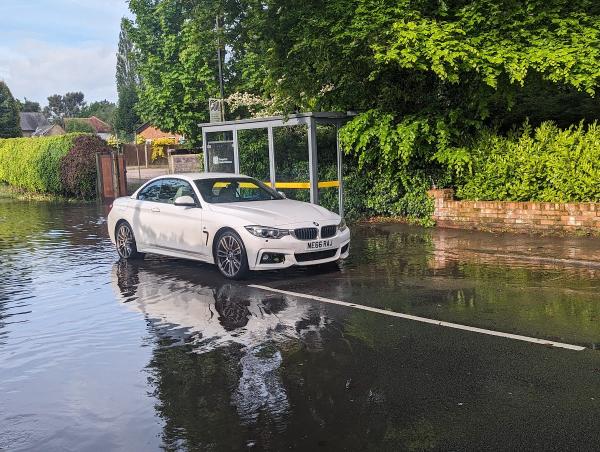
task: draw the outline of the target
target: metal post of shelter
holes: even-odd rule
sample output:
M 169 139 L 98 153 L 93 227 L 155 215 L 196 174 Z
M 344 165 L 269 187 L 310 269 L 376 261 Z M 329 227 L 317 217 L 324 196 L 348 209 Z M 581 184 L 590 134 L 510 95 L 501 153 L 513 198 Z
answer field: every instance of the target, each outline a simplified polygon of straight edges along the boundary
M 342 150 L 340 145 L 339 134 L 339 124 L 336 124 L 336 141 L 337 163 L 337 174 L 339 183 L 338 192 L 338 199 L 339 213 L 341 217 L 344 217 L 344 192 L 343 169 L 343 155 Z
M 234 128 L 232 132 L 233 132 L 233 141 L 234 163 L 234 168 L 235 174 L 239 174 L 240 172 L 239 152 L 238 137 L 238 129 Z
M 206 172 L 209 170 L 208 167 L 207 144 L 207 133 L 202 128 L 202 143 L 203 151 L 204 171 Z
M 318 168 L 317 145 L 316 124 L 314 118 L 310 116 L 308 123 L 308 143 L 309 163 L 310 197 L 310 202 L 317 205 L 319 201 L 318 184 Z
M 276 176 L 275 155 L 273 129 L 272 125 L 267 128 L 268 132 L 268 145 L 269 161 L 270 181 L 272 188 L 275 189 L 276 187 Z

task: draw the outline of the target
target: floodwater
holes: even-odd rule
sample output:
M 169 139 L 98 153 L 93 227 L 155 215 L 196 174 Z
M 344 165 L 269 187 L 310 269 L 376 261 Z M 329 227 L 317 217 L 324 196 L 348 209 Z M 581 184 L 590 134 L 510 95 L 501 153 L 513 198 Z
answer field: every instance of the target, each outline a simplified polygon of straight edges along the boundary
M 351 258 L 338 269 L 298 270 L 254 275 L 250 281 L 235 283 L 224 280 L 212 266 L 180 260 L 148 256 L 140 262 L 121 263 L 108 240 L 102 206 L 0 201 L 0 449 L 53 451 L 252 450 L 436 450 L 493 449 L 596 450 L 600 439 L 600 299 L 600 240 L 580 238 L 563 239 L 424 229 L 400 225 L 354 226 Z M 251 283 L 499 331 L 585 346 L 585 351 L 572 351 L 441 327 L 248 287 Z

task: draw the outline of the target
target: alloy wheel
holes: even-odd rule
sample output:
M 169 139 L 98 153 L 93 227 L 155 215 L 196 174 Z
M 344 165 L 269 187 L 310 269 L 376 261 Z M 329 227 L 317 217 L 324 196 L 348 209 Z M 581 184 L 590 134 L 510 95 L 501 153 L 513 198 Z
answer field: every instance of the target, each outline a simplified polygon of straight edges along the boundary
M 135 242 L 132 230 L 127 224 L 122 224 L 119 228 L 117 233 L 116 242 L 117 249 L 119 254 L 122 258 L 127 259 L 131 257 L 134 251 L 134 246 Z
M 242 266 L 242 246 L 236 237 L 226 232 L 220 239 L 217 246 L 217 264 L 225 276 L 229 277 L 235 277 Z

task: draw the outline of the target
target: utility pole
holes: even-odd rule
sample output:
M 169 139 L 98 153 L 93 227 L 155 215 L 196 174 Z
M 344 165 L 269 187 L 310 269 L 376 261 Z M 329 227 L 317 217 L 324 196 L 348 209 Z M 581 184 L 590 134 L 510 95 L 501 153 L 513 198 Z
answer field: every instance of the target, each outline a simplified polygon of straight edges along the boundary
M 221 105 L 221 121 L 225 121 L 224 100 L 224 90 L 223 71 L 222 50 L 220 36 L 220 30 L 219 17 L 217 14 L 216 21 L 217 43 L 218 72 L 219 74 L 219 81 Z

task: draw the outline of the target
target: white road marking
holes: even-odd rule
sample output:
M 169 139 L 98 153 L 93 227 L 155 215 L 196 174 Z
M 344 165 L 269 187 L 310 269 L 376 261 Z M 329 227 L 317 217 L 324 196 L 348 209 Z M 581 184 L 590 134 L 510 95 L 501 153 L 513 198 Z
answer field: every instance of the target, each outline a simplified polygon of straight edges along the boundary
M 282 290 L 260 285 L 248 285 L 251 287 L 267 291 L 303 298 L 310 299 L 321 302 L 343 306 L 390 316 L 451 328 L 488 335 L 501 337 L 555 347 L 578 351 L 583 351 L 586 347 L 563 343 L 520 335 L 496 331 L 443 321 L 407 314 L 400 313 L 363 305 L 336 300 L 318 296 Z

